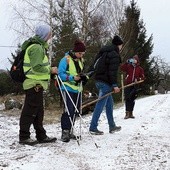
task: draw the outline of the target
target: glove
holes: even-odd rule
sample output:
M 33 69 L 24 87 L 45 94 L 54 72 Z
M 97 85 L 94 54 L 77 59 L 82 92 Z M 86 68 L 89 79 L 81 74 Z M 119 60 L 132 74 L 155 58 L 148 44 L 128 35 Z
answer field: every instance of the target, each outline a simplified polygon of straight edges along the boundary
M 132 64 L 136 63 L 134 62 L 136 61 L 132 58 L 130 59 L 129 60 L 128 58 L 127 63 Z
M 50 79 L 54 80 L 56 75 L 57 74 L 51 74 L 50 77 Z
M 87 78 L 89 77 L 84 74 L 80 74 L 80 78 L 82 78 L 80 80 L 82 81 L 82 85 L 85 85 L 87 82 L 89 78 Z

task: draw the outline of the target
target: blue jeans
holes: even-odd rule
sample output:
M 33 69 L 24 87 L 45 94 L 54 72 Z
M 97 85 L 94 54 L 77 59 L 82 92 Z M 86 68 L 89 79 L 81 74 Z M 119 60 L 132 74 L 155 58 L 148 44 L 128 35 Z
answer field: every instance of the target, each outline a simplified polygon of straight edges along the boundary
M 106 107 L 106 114 L 109 126 L 109 129 L 111 129 L 115 127 L 115 124 L 113 116 L 113 100 L 112 95 L 110 95 L 102 99 L 97 102 L 94 110 L 89 130 L 91 131 L 92 130 L 97 130 L 98 122 L 99 119 L 104 107 Z M 113 89 L 113 88 L 105 83 L 101 82 L 96 82 L 96 86 L 99 91 L 99 98 L 112 91 Z

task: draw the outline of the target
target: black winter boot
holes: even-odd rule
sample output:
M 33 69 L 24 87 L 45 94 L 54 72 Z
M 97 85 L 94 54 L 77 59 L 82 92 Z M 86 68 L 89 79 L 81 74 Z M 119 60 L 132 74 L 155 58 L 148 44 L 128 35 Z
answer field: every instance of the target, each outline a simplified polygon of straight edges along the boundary
M 63 142 L 69 142 L 70 140 L 70 130 L 62 130 L 62 134 L 61 139 Z
M 33 145 L 38 144 L 38 141 L 34 140 L 30 139 L 32 138 L 27 138 L 29 139 L 21 140 L 19 142 L 20 144 L 33 146 Z
M 38 140 L 40 144 L 41 143 L 52 143 L 56 141 L 58 139 L 54 137 L 48 137 L 47 135 L 47 137 L 41 140 Z

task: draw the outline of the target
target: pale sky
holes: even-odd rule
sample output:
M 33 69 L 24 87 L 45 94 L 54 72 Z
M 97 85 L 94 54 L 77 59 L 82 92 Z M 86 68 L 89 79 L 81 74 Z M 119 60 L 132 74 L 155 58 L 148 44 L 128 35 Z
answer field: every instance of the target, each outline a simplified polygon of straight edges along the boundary
M 169 20 L 170 14 L 170 1 L 168 0 L 138 0 L 137 3 L 139 7 L 141 10 L 141 19 L 143 19 L 147 33 L 147 34 L 149 38 L 152 33 L 153 35 L 153 39 L 154 47 L 153 51 L 152 56 L 159 56 L 165 60 L 163 61 L 170 63 L 170 47 L 169 43 L 170 35 L 170 24 Z M 4 46 L 17 46 L 18 42 L 15 42 L 16 34 L 10 30 L 8 28 L 10 20 L 9 21 L 10 14 L 11 13 L 7 11 L 6 4 L 7 0 L 0 0 L 0 32 L 1 36 L 0 41 L 0 69 L 10 68 L 10 65 L 7 58 L 11 58 L 11 52 L 15 52 L 15 48 L 9 47 L 1 47 Z M 131 0 L 127 0 L 128 2 Z
M 153 51 L 152 56 L 161 56 L 164 60 L 165 61 L 170 64 L 170 45 L 169 41 L 170 37 L 170 19 L 169 21 L 170 13 L 170 1 L 168 0 L 138 0 L 137 3 L 139 7 L 141 10 L 141 17 L 146 25 L 145 26 L 146 30 L 147 28 L 147 34 L 149 37 L 152 33 L 153 35 L 153 39 L 154 47 Z

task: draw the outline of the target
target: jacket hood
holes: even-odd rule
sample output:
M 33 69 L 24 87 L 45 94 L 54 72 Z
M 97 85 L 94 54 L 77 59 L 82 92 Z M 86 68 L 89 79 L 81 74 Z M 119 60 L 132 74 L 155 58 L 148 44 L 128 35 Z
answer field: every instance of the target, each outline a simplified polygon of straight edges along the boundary
M 46 50 L 48 47 L 48 43 L 43 40 L 37 36 L 33 36 L 35 37 L 32 37 L 27 40 L 23 43 L 21 47 L 23 51 L 24 50 L 31 44 L 29 43 L 33 44 L 36 43 L 34 44 L 38 44 L 42 45 Z
M 100 53 L 108 52 L 115 51 L 118 53 L 119 53 L 119 48 L 115 45 L 113 44 L 109 46 L 103 46 L 105 47 L 101 48 Z
M 138 55 L 134 55 L 133 57 L 136 61 L 137 59 L 137 64 L 135 65 L 139 65 L 140 63 Z

